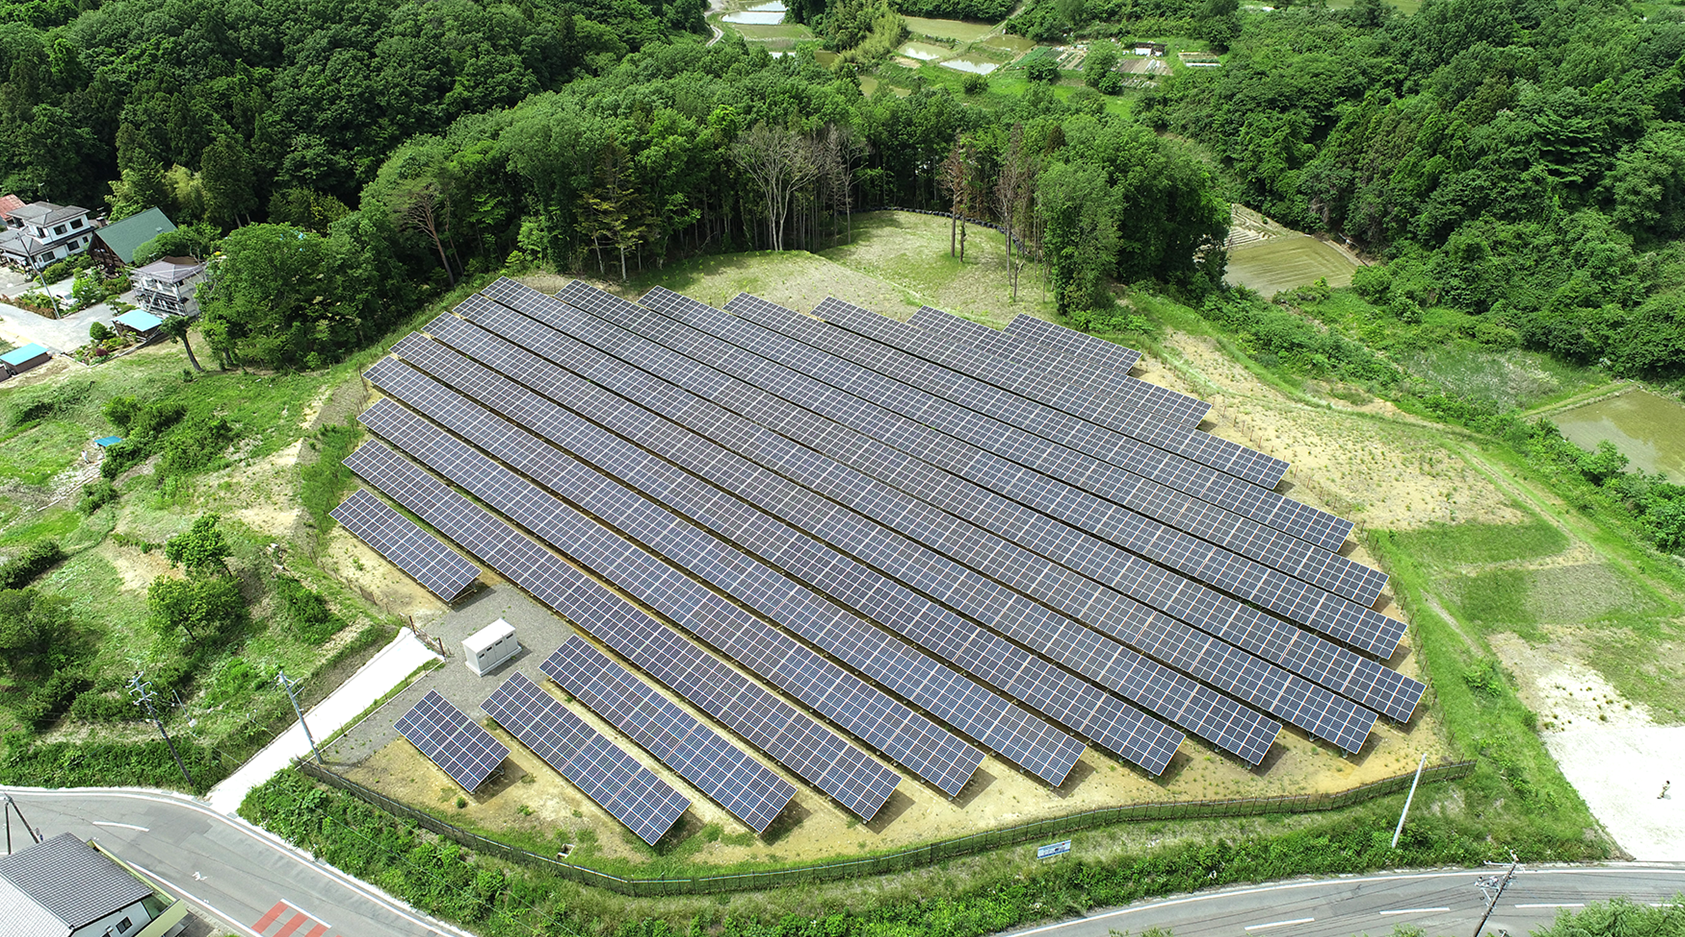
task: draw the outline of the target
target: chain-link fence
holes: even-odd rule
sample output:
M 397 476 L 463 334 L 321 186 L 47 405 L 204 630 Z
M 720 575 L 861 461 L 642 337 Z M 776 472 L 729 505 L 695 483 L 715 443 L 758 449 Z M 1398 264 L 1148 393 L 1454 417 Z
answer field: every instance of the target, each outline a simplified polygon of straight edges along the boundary
M 636 897 L 747 891 L 904 871 L 1023 842 L 1044 840 L 1081 830 L 1127 822 L 1168 819 L 1196 819 L 1326 811 L 1346 807 L 1409 789 L 1414 771 L 1339 792 L 1253 798 L 1138 804 L 1096 809 L 945 840 L 886 855 L 837 861 L 805 867 L 736 874 L 678 878 L 626 879 L 521 849 L 462 829 L 420 810 L 394 800 L 313 763 L 299 760 L 295 766 L 306 775 L 476 851 L 518 863 L 542 868 L 569 880 Z M 1422 772 L 1423 784 L 1466 777 L 1474 770 L 1473 760 L 1431 766 Z

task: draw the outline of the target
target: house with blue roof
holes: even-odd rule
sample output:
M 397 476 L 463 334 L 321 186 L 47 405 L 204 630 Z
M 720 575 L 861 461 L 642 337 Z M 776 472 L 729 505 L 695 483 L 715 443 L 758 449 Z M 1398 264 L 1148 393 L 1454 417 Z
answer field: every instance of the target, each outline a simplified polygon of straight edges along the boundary
M 51 361 L 51 353 L 47 348 L 35 343 L 31 343 L 0 355 L 0 371 L 4 372 L 1 380 L 20 374 Z

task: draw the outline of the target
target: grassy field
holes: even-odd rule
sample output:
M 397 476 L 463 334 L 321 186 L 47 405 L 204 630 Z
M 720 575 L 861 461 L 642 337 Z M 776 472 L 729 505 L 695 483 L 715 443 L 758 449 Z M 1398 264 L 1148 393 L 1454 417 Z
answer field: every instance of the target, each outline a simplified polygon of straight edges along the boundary
M 38 717 L 34 686 L 15 674 L 0 675 L 0 718 L 11 732 L 0 776 L 9 782 L 50 783 L 61 780 L 32 762 L 31 749 L 62 744 L 129 743 L 155 735 L 122 693 L 123 682 L 138 669 L 163 682 L 172 732 L 185 743 L 225 752 L 225 763 L 235 764 L 291 717 L 291 706 L 273 682 L 279 667 L 304 683 L 306 701 L 313 702 L 335 686 L 340 667 L 354 666 L 391 627 L 395 619 L 317 561 L 325 509 L 336 503 L 350 478 L 333 467 L 360 435 L 343 424 L 365 400 L 358 372 L 372 354 L 314 373 L 280 374 L 235 370 L 183 375 L 186 359 L 179 346 L 164 343 L 92 368 L 66 362 L 45 377 L 0 386 L 0 427 L 7 441 L 0 463 L 0 556 L 47 539 L 57 540 L 69 556 L 33 581 L 38 594 L 68 599 L 81 650 L 75 662 L 58 668 L 86 687 L 57 698 L 45 721 Z M 210 644 L 158 634 L 146 596 L 153 581 L 183 576 L 164 559 L 162 545 L 206 514 L 215 514 L 234 552 L 229 564 L 252 624 Z M 186 415 L 159 439 L 166 459 L 173 440 L 203 420 L 220 417 L 230 425 L 228 437 L 195 454 L 194 468 L 168 471 L 157 453 L 115 478 L 116 500 L 89 512 L 78 509 L 84 486 L 101 479 L 95 438 L 124 434 L 103 413 L 107 401 L 130 396 L 147 405 L 182 405 Z M 282 574 L 323 595 L 337 618 L 306 630 L 277 606 L 273 586 Z M 171 784 L 172 764 L 162 777 L 134 777 L 129 783 Z
M 1230 252 L 1225 280 L 1230 284 L 1249 287 L 1267 298 L 1280 291 L 1324 280 L 1332 287 L 1349 286 L 1356 262 L 1333 246 L 1306 235 L 1294 235 L 1236 248 Z

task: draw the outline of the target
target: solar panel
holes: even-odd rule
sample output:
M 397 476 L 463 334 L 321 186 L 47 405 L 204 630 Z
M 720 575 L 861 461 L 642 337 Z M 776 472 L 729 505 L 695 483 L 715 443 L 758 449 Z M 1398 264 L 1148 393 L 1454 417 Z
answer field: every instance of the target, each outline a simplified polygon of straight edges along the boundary
M 388 398 L 360 416 L 365 425 L 467 491 L 493 504 L 541 505 L 546 513 L 546 530 L 531 528 L 550 544 L 805 703 L 821 715 L 900 762 L 951 796 L 961 790 L 982 761 L 982 753 L 903 705 L 665 563 L 419 417 L 402 409 Z M 672 516 L 599 477 L 603 496 L 590 504 L 596 516 L 613 515 L 629 525 L 629 536 L 673 534 L 679 549 L 691 549 L 694 564 L 735 584 L 734 594 L 749 599 L 751 587 L 765 587 L 768 595 L 801 604 L 791 585 L 775 586 L 773 571 L 733 562 L 733 552 L 719 543 L 697 545 L 704 535 L 692 528 L 671 528 Z M 505 436 L 499 455 L 530 470 L 547 453 L 520 454 L 520 431 L 501 421 L 486 430 Z M 575 490 L 569 493 L 585 498 L 591 492 Z
M 732 546 L 681 522 L 666 510 L 485 412 L 478 406 L 388 358 L 365 374 L 369 381 L 546 486 L 598 520 L 637 538 L 646 548 L 712 584 L 960 729 L 1005 751 L 1022 751 L 1047 734 L 1050 727 L 983 691 L 968 680 L 883 635 Z M 839 723 L 864 738 L 883 736 L 880 747 L 952 796 L 964 787 L 983 756 L 902 707 L 880 697 L 855 677 L 759 622 L 738 612 L 739 623 L 721 616 L 721 625 L 698 635 L 759 671 L 749 656 L 767 653 L 776 660 L 799 662 L 803 678 L 786 687 L 821 710 L 882 712 L 882 723 L 844 715 Z M 664 612 L 694 598 L 681 592 L 676 574 L 651 572 L 651 567 L 577 542 L 566 545 L 568 552 Z M 419 419 L 382 415 L 379 432 L 413 452 L 456 445 Z M 604 468 L 619 477 L 630 470 L 623 457 Z M 683 597 L 658 600 L 646 596 L 652 590 Z
M 329 514 L 343 526 L 448 604 L 455 601 L 472 586 L 479 576 L 479 570 L 419 527 L 366 490 L 357 490 Z
M 1098 399 L 1087 389 L 1047 386 L 999 357 L 971 349 L 953 347 L 936 336 L 830 297 L 814 309 L 815 316 L 840 327 L 1028 397 L 1075 416 L 1105 426 L 1269 489 L 1276 486 L 1288 464 L 1234 443 L 1198 431 L 1185 424 L 1171 423 L 1151 411 L 1120 409 L 1113 399 Z M 1152 395 L 1153 385 L 1141 381 L 1141 394 Z
M 975 450 L 958 453 L 924 425 L 901 418 L 707 334 L 575 281 L 564 293 L 606 321 L 643 336 L 806 409 L 806 414 L 782 409 L 780 429 L 785 435 L 811 431 L 820 441 L 797 437 L 823 452 L 841 447 L 855 460 L 867 459 L 875 474 L 895 473 L 894 484 L 961 516 L 989 518 L 981 526 L 1020 531 L 1003 535 L 1110 583 L 1156 574 L 1144 560 L 1088 538 L 1070 527 L 1049 524 L 1023 513 L 1033 508 L 1061 520 L 1099 516 L 1098 500 L 1085 493 L 1035 477 L 998 459 L 991 462 Z M 1202 579 L 1381 658 L 1390 657 L 1403 635 L 1404 624 L 1228 551 L 1218 549 L 1127 512 L 1116 512 L 1112 536 L 1140 554 L 1195 578 Z M 888 445 L 873 446 L 850 433 L 814 423 L 812 414 L 820 414 Z M 1011 491 L 1026 503 L 1016 506 L 995 491 Z M 938 472 L 913 459 L 924 458 L 946 470 Z M 913 457 L 887 448 L 895 445 Z
M 1028 315 L 1022 314 L 1014 317 L 1005 330 L 1007 334 L 1058 349 L 1076 357 L 1084 358 L 1127 374 L 1140 359 L 1140 353 L 1132 349 Z
M 1099 676 L 1108 686 L 1152 711 L 1177 721 L 1217 744 L 1255 763 L 1262 758 L 1280 725 L 1229 699 L 1131 651 L 1124 651 Z M 551 318 L 570 320 L 574 328 L 589 331 L 593 328 L 590 317 L 555 301 L 516 292 L 511 297 Z M 642 348 L 636 344 L 643 341 L 630 333 L 621 333 L 618 344 L 622 354 L 640 354 L 652 359 L 673 354 L 657 347 Z M 716 378 L 706 378 L 707 394 L 719 394 L 723 400 L 734 396 L 737 390 Z M 1046 565 L 1033 560 L 1013 573 L 1021 578 L 1027 570 L 1038 569 Z M 481 307 L 471 307 L 464 312 L 471 317 L 483 314 Z M 686 368 L 682 360 L 671 359 L 668 366 Z M 621 302 L 605 295 L 603 302 Z M 769 398 L 765 402 L 771 405 L 782 403 Z M 597 328 L 607 328 L 606 323 L 597 322 Z M 1014 622 L 1012 627 L 1023 629 L 1023 624 Z M 1004 571 L 993 570 L 998 577 Z
M 628 660 L 863 819 L 872 819 L 895 790 L 899 777 L 809 717 L 723 664 L 625 601 L 381 443 L 366 443 L 344 461 L 354 472 L 430 522 L 458 532 L 459 542 L 526 592 L 598 638 Z M 545 526 L 545 515 L 511 505 L 512 516 L 535 529 Z
M 469 391 L 501 412 L 574 455 L 607 471 L 610 465 L 617 479 L 765 559 L 767 563 L 855 608 L 946 661 L 955 661 L 947 646 L 954 637 L 977 629 L 792 527 L 764 515 L 748 501 L 733 498 L 514 383 L 469 362 L 437 344 L 412 335 L 393 350 L 440 381 Z M 1055 786 L 1062 783 L 1084 746 L 957 674 L 918 659 L 863 623 L 847 628 L 835 610 L 813 603 L 785 588 L 738 588 L 731 590 L 751 606 L 761 603 L 768 614 L 873 679 L 891 687 Z M 374 384 L 476 442 L 474 427 L 450 420 L 433 399 L 440 395 L 383 369 L 369 374 Z M 553 457 L 520 455 L 502 449 L 493 454 L 556 489 Z M 462 325 L 450 330 L 453 340 L 471 345 L 481 357 L 496 357 Z M 737 488 L 752 498 L 762 484 L 807 493 L 762 470 L 757 486 Z M 566 391 L 566 398 L 607 397 L 586 385 Z M 665 453 L 677 437 L 647 438 Z M 731 589 L 709 564 L 711 581 Z M 669 426 L 647 412 L 634 418 Z
M 795 787 L 762 765 L 579 637 L 572 636 L 539 666 L 555 682 L 757 832 L 764 832 L 795 795 Z
M 435 690 L 431 690 L 395 724 L 396 730 L 415 745 L 422 753 L 468 791 L 473 792 L 500 766 L 509 753 L 508 749 Z
M 1339 550 L 1352 528 L 1351 523 L 1176 454 L 1076 417 L 871 339 L 795 313 L 744 293 L 727 304 L 733 314 L 970 409 L 1212 504 L 1331 551 Z
M 1110 397 L 1124 407 L 1134 385 L 1143 383 L 1123 372 L 1029 341 L 1021 339 L 925 305 L 907 322 L 951 343 L 1009 360 L 1013 366 L 1046 386 L 1066 385 L 1086 388 L 1098 396 Z M 1209 405 L 1193 397 L 1176 401 L 1175 410 L 1160 414 L 1170 423 L 1196 427 L 1209 410 Z
M 482 705 L 487 713 L 538 756 L 647 843 L 653 846 L 674 826 L 690 804 L 689 800 L 549 695 L 523 674 L 515 673 Z
M 1067 522 L 1194 576 L 1200 571 L 1165 559 L 1195 550 L 1184 534 L 1164 531 L 1155 521 L 1204 539 L 1275 570 L 1259 577 L 1242 568 L 1235 576 L 1248 588 L 1285 594 L 1282 605 L 1302 604 L 1318 594 L 1272 577 L 1291 576 L 1315 588 L 1341 595 L 1366 606 L 1372 604 L 1386 584 L 1385 574 L 1115 466 L 1099 463 L 1063 446 L 891 378 L 823 348 L 724 313 L 658 287 L 643 299 L 645 305 L 751 352 L 846 391 L 930 429 L 926 430 L 847 402 L 823 413 L 882 441 L 896 440 L 898 448 L 978 482 L 983 477 L 1006 480 L 1008 488 L 988 486 L 1021 502 L 1049 501 L 1058 509 L 1049 511 Z M 810 319 L 786 328 L 826 344 L 866 341 Z M 1005 462 L 971 449 L 971 445 L 1072 485 L 1088 495 L 1048 485 L 1043 478 L 1004 471 Z M 1132 515 L 1094 500 L 1101 497 L 1154 521 L 1136 521 Z M 735 311 L 763 302 L 745 294 L 733 300 Z

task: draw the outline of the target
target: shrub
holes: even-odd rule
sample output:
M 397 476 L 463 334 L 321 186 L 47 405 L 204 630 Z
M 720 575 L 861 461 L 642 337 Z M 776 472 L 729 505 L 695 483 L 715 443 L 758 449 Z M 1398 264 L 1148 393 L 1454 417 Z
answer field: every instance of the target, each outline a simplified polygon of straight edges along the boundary
M 47 540 L 32 544 L 17 556 L 0 566 L 0 589 L 20 589 L 28 585 L 48 569 L 66 557 L 57 540 Z
M 275 593 L 278 609 L 289 622 L 304 642 L 319 647 L 345 626 L 346 622 L 333 613 L 322 596 L 292 577 L 280 576 L 275 579 Z
M 79 671 L 62 670 L 53 674 L 34 689 L 18 709 L 19 716 L 32 730 L 41 731 L 50 727 L 70 711 L 72 701 L 80 694 L 92 686 L 92 681 Z
M 163 446 L 159 469 L 159 478 L 190 473 L 208 466 L 224 452 L 235 437 L 233 425 L 224 418 L 211 416 L 195 416 L 169 435 Z
M 990 83 L 987 75 L 974 73 L 966 75 L 962 82 L 963 91 L 967 95 L 977 95 L 989 91 Z
M 109 480 L 103 478 L 82 487 L 83 495 L 77 506 L 78 511 L 86 515 L 90 515 L 102 507 L 117 500 L 119 496 L 117 489 Z
M 102 408 L 102 413 L 113 426 L 126 433 L 142 408 L 140 401 L 132 395 L 117 395 L 108 400 Z
M 1050 55 L 1041 55 L 1030 60 L 1024 67 L 1027 78 L 1032 81 L 1051 83 L 1057 82 L 1061 74 L 1056 59 Z
M 110 723 L 134 720 L 142 717 L 143 713 L 121 688 L 101 688 L 97 686 L 78 694 L 70 706 L 70 715 L 79 720 L 92 723 Z
M 90 323 L 89 328 L 89 336 L 92 341 L 97 342 L 102 342 L 110 338 L 112 334 L 110 330 L 102 323 L 96 320 Z

